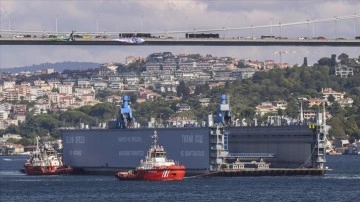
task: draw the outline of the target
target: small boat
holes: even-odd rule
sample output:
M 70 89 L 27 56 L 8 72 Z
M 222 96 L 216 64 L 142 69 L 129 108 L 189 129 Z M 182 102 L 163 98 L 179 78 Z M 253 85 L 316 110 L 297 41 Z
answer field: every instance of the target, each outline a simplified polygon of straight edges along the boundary
M 41 147 L 39 147 L 39 137 L 37 137 L 37 142 L 36 149 L 32 154 L 29 160 L 28 159 L 24 166 L 24 170 L 27 175 L 52 175 L 69 174 L 71 173 L 73 169 L 69 166 L 63 165 L 62 161 L 61 156 L 58 156 L 58 155 L 54 148 L 47 145 L 45 145 Z
M 158 138 L 156 129 L 152 137 L 153 141 L 151 147 L 148 149 L 146 157 L 140 161 L 140 165 L 133 170 L 126 172 L 117 172 L 115 176 L 120 180 L 134 180 L 155 181 L 164 181 L 183 180 L 185 173 L 185 166 L 179 164 L 173 160 L 167 159 L 165 151 L 163 147 L 158 145 L 157 142 Z

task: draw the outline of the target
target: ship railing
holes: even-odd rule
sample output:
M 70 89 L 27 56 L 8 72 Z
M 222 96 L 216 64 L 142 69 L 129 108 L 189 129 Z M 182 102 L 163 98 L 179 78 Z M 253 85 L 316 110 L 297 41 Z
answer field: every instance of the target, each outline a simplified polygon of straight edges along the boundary
M 228 157 L 233 158 L 235 158 L 241 160 L 259 159 L 264 159 L 275 158 L 275 153 L 230 153 Z

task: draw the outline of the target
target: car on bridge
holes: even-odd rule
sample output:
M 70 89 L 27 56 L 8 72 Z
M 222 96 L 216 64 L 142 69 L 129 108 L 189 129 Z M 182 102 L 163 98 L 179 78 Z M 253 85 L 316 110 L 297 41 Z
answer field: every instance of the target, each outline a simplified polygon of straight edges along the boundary
M 95 38 L 98 39 L 102 39 L 100 38 L 106 39 L 108 37 L 105 35 L 96 35 Z
M 273 35 L 263 35 L 262 34 L 261 39 L 273 39 L 276 37 Z
M 22 35 L 16 34 L 18 35 L 14 35 L 13 38 L 24 38 L 24 35 Z
M 275 39 L 289 39 L 286 37 L 275 37 Z

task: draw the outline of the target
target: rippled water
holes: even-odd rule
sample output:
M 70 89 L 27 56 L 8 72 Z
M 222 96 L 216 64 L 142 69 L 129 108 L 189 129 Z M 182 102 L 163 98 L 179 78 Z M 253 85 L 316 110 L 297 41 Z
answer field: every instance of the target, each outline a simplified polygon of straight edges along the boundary
M 328 172 L 323 176 L 261 177 L 238 177 L 228 178 L 224 177 L 206 178 L 188 178 L 179 182 L 128 182 L 120 181 L 112 176 L 71 175 L 67 176 L 27 176 L 19 171 L 27 157 L 0 157 L 0 201 L 358 201 L 360 197 L 360 155 L 354 156 L 327 156 L 327 166 L 333 170 Z

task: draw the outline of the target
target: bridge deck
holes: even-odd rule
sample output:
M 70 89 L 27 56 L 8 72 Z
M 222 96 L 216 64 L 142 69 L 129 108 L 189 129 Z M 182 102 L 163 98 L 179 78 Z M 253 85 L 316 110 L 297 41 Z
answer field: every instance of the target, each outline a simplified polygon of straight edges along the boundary
M 344 46 L 342 47 L 351 46 L 360 46 L 360 40 L 352 39 L 346 40 L 348 39 L 331 39 L 323 40 L 311 39 L 307 40 L 287 39 L 258 39 L 254 40 L 248 39 L 187 39 L 183 38 L 179 39 L 167 39 L 153 38 L 145 39 L 145 42 L 141 44 L 132 44 L 116 41 L 112 39 L 77 39 L 71 42 L 59 40 L 55 40 L 39 38 L 10 38 L 2 37 L 0 40 L 0 45 L 123 45 L 130 46 L 128 45 L 165 46 L 171 46 L 175 45 L 188 46 L 279 46 L 277 45 L 286 46 Z

